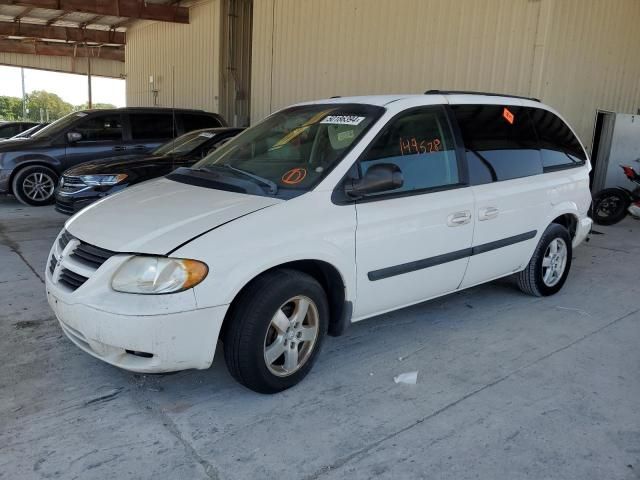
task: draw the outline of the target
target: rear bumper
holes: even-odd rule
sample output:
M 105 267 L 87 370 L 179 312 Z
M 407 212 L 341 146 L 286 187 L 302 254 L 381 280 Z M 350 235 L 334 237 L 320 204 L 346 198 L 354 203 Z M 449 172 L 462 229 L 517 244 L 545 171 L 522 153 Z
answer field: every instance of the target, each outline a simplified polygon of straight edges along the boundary
M 580 219 L 577 225 L 575 235 L 572 244 L 574 248 L 581 244 L 588 236 L 591 231 L 593 223 L 592 219 L 588 217 Z

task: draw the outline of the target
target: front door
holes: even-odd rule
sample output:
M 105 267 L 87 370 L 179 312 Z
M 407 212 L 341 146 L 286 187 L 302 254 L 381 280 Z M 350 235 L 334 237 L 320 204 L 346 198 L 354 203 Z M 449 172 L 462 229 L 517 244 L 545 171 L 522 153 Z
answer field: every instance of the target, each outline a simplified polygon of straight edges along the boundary
M 66 149 L 66 161 L 64 168 L 88 161 L 123 155 L 128 153 L 124 144 L 123 135 L 122 117 L 120 113 L 105 113 L 88 116 L 76 124 L 70 131 L 80 135 L 79 140 L 68 143 Z M 85 115 L 82 111 L 76 115 Z
M 393 118 L 359 161 L 361 174 L 374 164 L 389 163 L 397 165 L 403 173 L 404 185 L 396 190 L 369 195 L 356 203 L 357 221 L 356 238 L 357 300 L 354 312 L 354 320 L 422 301 L 455 290 L 461 282 L 466 268 L 471 247 L 474 221 L 472 213 L 474 208 L 473 193 L 464 184 L 462 170 L 443 106 L 429 106 L 411 109 Z

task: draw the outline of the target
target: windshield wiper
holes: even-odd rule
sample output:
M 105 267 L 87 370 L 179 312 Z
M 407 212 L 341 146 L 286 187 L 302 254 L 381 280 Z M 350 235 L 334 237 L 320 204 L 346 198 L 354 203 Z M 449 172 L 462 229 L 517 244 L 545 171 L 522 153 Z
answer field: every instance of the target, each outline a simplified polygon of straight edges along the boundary
M 223 164 L 222 166 L 227 168 L 233 171 L 244 175 L 255 180 L 263 185 L 267 186 L 270 194 L 274 195 L 278 193 L 278 188 L 277 184 L 270 180 L 265 178 L 246 171 L 233 166 L 229 164 Z

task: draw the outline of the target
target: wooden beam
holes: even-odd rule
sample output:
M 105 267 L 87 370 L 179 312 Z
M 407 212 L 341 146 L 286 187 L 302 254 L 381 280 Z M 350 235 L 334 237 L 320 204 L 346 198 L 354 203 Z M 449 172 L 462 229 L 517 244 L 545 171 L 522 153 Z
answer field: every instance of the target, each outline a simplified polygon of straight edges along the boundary
M 189 23 L 189 8 L 164 4 L 147 3 L 143 0 L 10 0 L 6 3 L 30 7 L 57 10 L 61 10 L 68 13 L 75 12 L 91 13 L 101 15 L 170 22 L 181 23 Z
M 73 42 L 87 42 L 113 44 L 123 45 L 126 43 L 125 38 L 125 34 L 121 32 L 91 29 L 85 29 L 55 26 L 50 26 L 40 25 L 18 22 L 6 22 L 0 21 L 0 35 L 24 37 L 39 39 L 48 39 L 63 40 Z
M 16 22 L 20 20 L 24 17 L 28 15 L 33 9 L 33 7 L 26 7 L 25 9 L 13 18 L 13 21 L 17 21 Z
M 0 39 L 0 52 L 11 53 L 39 55 L 52 56 L 82 57 L 99 58 L 124 62 L 125 53 L 123 47 L 86 47 L 82 45 L 57 44 L 41 42 L 25 41 L 5 39 Z

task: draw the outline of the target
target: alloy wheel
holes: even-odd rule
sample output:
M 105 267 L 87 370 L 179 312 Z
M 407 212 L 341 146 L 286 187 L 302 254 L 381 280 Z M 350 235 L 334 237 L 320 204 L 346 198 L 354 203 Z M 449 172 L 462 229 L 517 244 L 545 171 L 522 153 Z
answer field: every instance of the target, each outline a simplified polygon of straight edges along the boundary
M 264 358 L 266 366 L 272 374 L 281 377 L 288 376 L 298 371 L 307 361 L 313 352 L 319 333 L 319 319 L 318 308 L 312 300 L 305 296 L 295 296 L 284 303 L 274 314 L 267 330 L 264 343 Z
M 35 172 L 28 175 L 23 181 L 23 193 L 31 200 L 39 202 L 46 200 L 52 196 L 55 188 L 55 182 L 48 174 L 40 172 Z
M 555 286 L 561 279 L 564 273 L 567 264 L 568 252 L 567 246 L 564 240 L 560 238 L 555 238 L 548 246 L 546 250 L 542 261 L 543 277 L 543 281 L 546 286 L 551 287 Z

